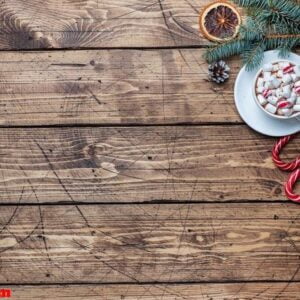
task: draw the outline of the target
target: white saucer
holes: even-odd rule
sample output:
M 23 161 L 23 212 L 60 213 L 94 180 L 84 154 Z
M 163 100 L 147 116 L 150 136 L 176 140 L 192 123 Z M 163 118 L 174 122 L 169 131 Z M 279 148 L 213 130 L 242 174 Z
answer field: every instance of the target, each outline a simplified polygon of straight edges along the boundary
M 267 51 L 264 55 L 264 59 L 261 65 L 251 72 L 247 72 L 244 66 L 240 71 L 236 79 L 234 91 L 236 107 L 242 119 L 254 130 L 262 134 L 276 137 L 294 134 L 300 131 L 300 120 L 295 119 L 287 120 L 278 120 L 269 116 L 260 109 L 255 102 L 252 95 L 252 86 L 254 77 L 263 64 L 277 60 L 279 60 L 278 51 Z M 300 56 L 293 53 L 290 53 L 289 57 L 285 58 L 297 64 L 300 64 Z

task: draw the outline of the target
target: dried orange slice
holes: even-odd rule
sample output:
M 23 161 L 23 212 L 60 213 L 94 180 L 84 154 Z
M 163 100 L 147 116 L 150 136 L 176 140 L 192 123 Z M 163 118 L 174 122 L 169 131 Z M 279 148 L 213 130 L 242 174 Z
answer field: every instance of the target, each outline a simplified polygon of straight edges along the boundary
M 237 35 L 241 22 L 241 18 L 237 8 L 233 5 L 226 1 L 217 1 L 212 3 L 211 3 L 205 7 L 200 14 L 199 20 L 200 30 L 207 39 L 214 41 L 219 41 L 219 42 L 232 39 Z

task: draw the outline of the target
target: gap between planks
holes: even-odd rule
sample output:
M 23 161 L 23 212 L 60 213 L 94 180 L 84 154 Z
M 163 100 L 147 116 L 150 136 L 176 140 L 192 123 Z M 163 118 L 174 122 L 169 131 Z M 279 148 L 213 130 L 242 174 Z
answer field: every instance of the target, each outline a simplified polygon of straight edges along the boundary
M 0 47 L 0 53 L 3 52 L 17 53 L 20 52 L 55 52 L 66 51 L 64 52 L 71 51 L 95 51 L 124 50 L 141 51 L 162 50 L 182 50 L 197 49 L 201 50 L 210 48 L 210 46 L 206 45 L 188 45 L 184 46 L 169 46 L 137 47 L 85 47 L 80 47 L 58 48 L 35 48 L 13 49 L 1 49 Z
M 25 202 L 21 203 L 16 202 L 4 203 L 0 203 L 0 207 L 13 206 L 18 206 L 22 207 L 31 206 L 75 206 L 73 205 L 81 206 L 92 205 L 97 206 L 101 205 L 106 206 L 111 206 L 142 205 L 183 205 L 190 204 L 201 205 L 205 204 L 209 205 L 220 204 L 256 204 L 261 205 L 270 204 L 270 201 L 246 199 L 242 200 L 227 200 L 226 202 L 217 200 L 212 202 L 213 201 L 189 201 L 191 200 L 183 201 L 161 200 L 146 201 L 140 202 L 135 201 L 129 202 L 86 202 L 74 201 L 76 202 L 68 201 L 46 202 L 38 203 Z M 299 204 L 286 200 L 276 200 L 275 204 L 289 204 L 299 206 Z
M 0 287 L 11 286 L 21 286 L 26 287 L 35 286 L 39 287 L 40 286 L 67 286 L 65 285 L 72 286 L 90 286 L 88 285 L 95 286 L 114 286 L 118 285 L 123 286 L 129 285 L 136 286 L 163 285 L 180 285 L 178 286 L 187 285 L 205 285 L 209 284 L 216 285 L 248 284 L 262 284 L 266 283 L 275 284 L 286 284 L 291 281 L 285 280 L 243 280 L 209 281 L 210 282 L 204 281 L 194 281 L 186 281 L 182 282 L 178 281 L 166 282 L 162 281 L 144 282 L 140 282 L 136 283 L 128 281 L 120 282 L 92 282 L 94 281 L 88 282 L 84 281 L 80 282 L 81 281 L 73 282 L 46 282 L 44 283 L 40 282 L 18 283 L 0 283 Z M 294 283 L 296 284 L 300 283 L 300 280 L 294 280 L 290 283 Z
M 261 283 L 218 284 L 163 284 L 157 283 L 148 285 L 140 284 L 130 284 L 96 285 L 92 284 L 86 285 L 66 285 L 62 284 L 52 285 L 14 285 L 10 286 L 12 291 L 13 296 L 22 299 L 71 299 L 99 299 L 99 297 L 104 297 L 100 299 L 118 300 L 123 299 L 149 299 L 147 300 L 160 299 L 171 300 L 178 299 L 209 300 L 240 299 L 263 299 L 282 299 L 297 300 L 297 297 L 300 285 L 296 282 L 292 283 L 287 282 L 279 283 L 272 283 L 265 282 Z
M 199 122 L 195 123 L 191 123 L 185 122 L 187 123 L 169 123 L 163 124 L 165 123 L 151 124 L 136 123 L 118 124 L 111 123 L 103 124 L 92 124 L 88 123 L 76 124 L 77 123 L 72 124 L 68 124 L 38 125 L 1 125 L 0 123 L 0 128 L 12 129 L 33 128 L 45 128 L 43 129 L 52 128 L 117 128 L 140 127 L 184 127 L 188 126 L 193 127 L 193 126 L 197 127 L 202 126 L 236 126 L 245 125 L 245 122 L 209 122 L 211 123 L 205 122 L 201 123 Z M 273 138 L 271 137 L 265 137 L 268 138 Z

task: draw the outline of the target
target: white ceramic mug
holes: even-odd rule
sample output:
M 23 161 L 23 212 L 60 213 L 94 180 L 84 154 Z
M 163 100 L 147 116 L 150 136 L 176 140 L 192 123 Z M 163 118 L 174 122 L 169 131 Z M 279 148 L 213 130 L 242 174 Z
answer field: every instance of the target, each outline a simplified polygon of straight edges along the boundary
M 262 110 L 267 114 L 272 117 L 278 119 L 286 120 L 289 119 L 293 119 L 295 118 L 300 121 L 300 112 L 295 113 L 290 116 L 283 116 L 275 114 L 273 114 L 267 111 L 259 102 L 257 98 L 256 89 L 256 85 L 258 78 L 261 74 L 263 70 L 262 67 L 256 74 L 254 78 L 253 86 L 252 89 L 253 97 L 256 103 L 259 107 Z M 296 64 L 292 62 L 287 60 L 277 60 L 270 63 L 273 64 L 281 62 L 288 62 L 293 65 L 295 65 Z

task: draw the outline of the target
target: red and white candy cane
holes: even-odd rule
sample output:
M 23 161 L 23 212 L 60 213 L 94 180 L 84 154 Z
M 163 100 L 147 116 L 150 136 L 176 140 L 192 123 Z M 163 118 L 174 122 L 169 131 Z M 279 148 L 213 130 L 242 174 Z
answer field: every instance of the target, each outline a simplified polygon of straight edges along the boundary
M 273 160 L 276 165 L 276 166 L 285 171 L 292 171 L 300 167 L 300 156 L 295 159 L 294 161 L 290 162 L 283 162 L 280 158 L 280 153 L 284 146 L 289 143 L 289 141 L 295 137 L 294 135 L 290 135 L 292 136 L 287 136 L 280 139 L 275 145 L 272 152 Z
M 277 166 L 281 169 L 285 171 L 294 171 L 290 176 L 286 184 L 285 185 L 285 191 L 288 198 L 293 201 L 296 202 L 300 203 L 300 195 L 298 195 L 294 194 L 293 189 L 294 186 L 297 181 L 300 177 L 300 156 L 295 159 L 294 161 L 290 162 L 283 162 L 280 158 L 280 153 L 281 151 L 288 142 L 296 136 L 291 135 L 293 136 L 287 136 L 280 139 L 275 145 L 272 152 L 273 160 L 276 165 Z
M 296 195 L 293 191 L 293 188 L 295 184 L 300 177 L 300 168 L 296 170 L 295 170 L 290 176 L 285 186 L 285 192 L 288 198 L 293 201 L 296 202 L 300 203 L 300 195 Z

